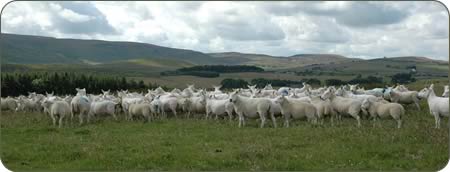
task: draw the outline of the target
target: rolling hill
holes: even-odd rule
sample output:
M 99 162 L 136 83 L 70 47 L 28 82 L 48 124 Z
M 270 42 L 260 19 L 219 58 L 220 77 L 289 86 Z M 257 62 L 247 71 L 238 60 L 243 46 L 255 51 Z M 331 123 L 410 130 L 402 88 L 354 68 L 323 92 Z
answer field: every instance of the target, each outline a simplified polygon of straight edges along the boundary
M 209 55 L 213 57 L 229 63 L 234 65 L 237 64 L 253 65 L 262 67 L 268 69 L 284 69 L 296 67 L 301 67 L 310 65 L 315 64 L 331 64 L 342 63 L 352 61 L 359 61 L 362 59 L 350 58 L 341 55 L 331 54 L 300 54 L 287 57 L 277 56 L 273 56 L 262 54 L 248 54 L 236 52 L 225 52 L 221 53 L 210 53 Z
M 1 34 L 2 63 L 35 64 L 42 64 L 57 63 L 61 64 L 76 63 L 84 63 L 88 61 L 92 63 L 104 63 L 114 61 L 121 61 L 133 59 L 165 59 L 181 61 L 185 63 L 200 64 L 216 64 L 221 62 L 203 53 L 196 51 L 164 47 L 151 44 L 130 42 L 118 42 L 94 40 L 66 39 L 59 39 L 48 37 L 32 36 L 8 34 Z
M 158 46 L 151 44 L 131 42 L 119 42 L 95 40 L 67 39 L 60 39 L 48 37 L 6 34 L 1 34 L 0 39 L 2 71 L 64 71 L 115 72 L 132 76 L 138 76 L 159 75 L 159 72 L 197 65 L 254 65 L 269 71 L 274 71 L 300 73 L 308 73 L 315 72 L 319 74 L 326 73 L 336 75 L 375 74 L 384 76 L 396 73 L 409 71 L 408 67 L 416 66 L 419 75 L 441 77 L 448 74 L 448 61 L 433 60 L 426 57 L 408 56 L 400 57 L 382 58 L 367 60 L 351 58 L 336 54 L 299 54 L 287 57 L 235 52 L 205 53 L 196 51 Z

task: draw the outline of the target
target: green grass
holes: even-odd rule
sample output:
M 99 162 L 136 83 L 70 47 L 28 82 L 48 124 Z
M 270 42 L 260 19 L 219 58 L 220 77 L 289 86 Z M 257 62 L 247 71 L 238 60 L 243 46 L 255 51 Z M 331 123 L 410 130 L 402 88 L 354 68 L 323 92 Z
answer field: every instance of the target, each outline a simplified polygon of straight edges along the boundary
M 422 102 L 423 111 L 416 111 L 412 106 L 408 106 L 403 128 L 396 129 L 394 120 L 381 120 L 380 126 L 373 127 L 371 121 L 364 120 L 361 128 L 355 127 L 355 120 L 347 118 L 339 126 L 331 126 L 327 118 L 323 126 L 315 127 L 304 121 L 296 121 L 292 128 L 258 128 L 257 122 L 253 120 L 244 128 L 237 128 L 237 120 L 230 123 L 224 120 L 176 119 L 171 118 L 144 124 L 140 121 L 126 121 L 122 119 L 116 122 L 109 117 L 104 117 L 94 123 L 82 126 L 70 125 L 60 129 L 51 126 L 50 118 L 42 114 L 11 113 L 3 112 L 1 116 L 1 160 L 6 167 L 13 171 L 24 170 L 215 170 L 430 170 L 434 171 L 442 168 L 447 164 L 449 152 L 449 133 L 447 119 L 443 120 L 442 129 L 434 129 L 434 119 L 428 114 L 426 104 Z

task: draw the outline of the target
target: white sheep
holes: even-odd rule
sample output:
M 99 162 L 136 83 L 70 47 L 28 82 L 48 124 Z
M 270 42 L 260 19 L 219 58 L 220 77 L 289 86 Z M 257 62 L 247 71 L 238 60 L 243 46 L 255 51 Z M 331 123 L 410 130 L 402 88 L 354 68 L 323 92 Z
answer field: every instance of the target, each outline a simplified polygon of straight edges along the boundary
M 404 116 L 405 112 L 403 106 L 397 103 L 388 103 L 378 102 L 370 99 L 366 99 L 362 102 L 361 107 L 366 110 L 367 110 L 370 115 L 373 119 L 375 126 L 375 122 L 377 118 L 382 118 L 391 117 L 395 120 L 397 121 L 397 128 L 401 128 L 402 122 L 402 116 Z
M 261 121 L 260 127 L 263 128 L 266 120 L 266 116 L 269 114 L 271 106 L 271 102 L 269 99 L 263 98 L 250 98 L 239 95 L 239 90 L 232 93 L 231 92 L 230 98 L 230 102 L 232 102 L 234 107 L 234 109 L 239 118 L 239 127 L 244 126 L 245 126 L 245 118 L 252 118 L 254 119 L 260 117 Z M 276 122 L 274 116 L 271 116 L 272 120 Z
M 167 116 L 166 112 L 171 111 L 176 118 L 177 118 L 177 108 L 178 104 L 177 99 L 178 98 L 173 95 L 169 94 L 164 94 L 166 95 L 162 95 L 158 96 L 154 99 L 152 104 L 156 105 L 159 109 L 157 111 L 161 113 L 161 115 L 165 118 L 167 118 Z
M 89 122 L 91 117 L 95 115 L 111 115 L 117 121 L 118 119 L 116 115 L 115 114 L 115 107 L 117 104 L 118 103 L 108 100 L 104 100 L 100 101 L 95 101 L 91 103 L 91 105 L 88 117 L 88 124 Z
M 321 96 L 312 96 L 310 99 L 311 104 L 313 104 L 316 109 L 317 113 L 318 120 L 320 120 L 320 123 L 323 124 L 324 117 L 326 116 L 330 116 L 331 125 L 335 125 L 334 124 L 333 118 L 337 119 L 337 114 L 334 110 L 331 104 L 331 101 L 329 100 L 324 100 L 319 97 Z
M 190 115 L 192 113 L 205 113 L 206 109 L 205 107 L 206 105 L 206 96 L 204 92 L 203 91 L 200 95 L 196 96 L 189 97 L 190 106 L 188 108 L 188 114 Z
M 328 99 L 331 101 L 331 104 L 334 110 L 340 115 L 344 115 L 346 114 L 351 116 L 357 120 L 358 126 L 359 127 L 361 126 L 360 117 L 360 112 L 362 111 L 361 106 L 361 101 L 355 99 L 347 98 L 340 97 L 335 95 L 335 91 L 334 87 L 330 87 L 321 95 L 321 99 L 325 100 Z
M 59 117 L 59 128 L 61 128 L 63 124 L 63 121 L 64 117 L 70 115 L 71 112 L 69 104 L 65 101 L 61 101 L 59 100 L 53 101 L 45 100 L 44 99 L 43 104 L 46 107 L 50 107 L 49 109 L 49 113 L 53 121 L 53 125 L 56 126 L 57 117 L 58 119 Z
M 19 98 L 17 105 L 17 107 L 16 111 L 19 110 L 29 112 L 40 111 L 41 109 L 41 107 L 38 101 L 39 100 L 35 100 L 27 98 Z
M 18 106 L 18 102 L 14 99 L 10 97 L 4 98 L 6 99 L 2 98 L 1 101 L 1 110 L 5 110 L 16 111 L 16 110 Z
M 223 116 L 228 115 L 230 122 L 232 119 L 233 107 L 229 99 L 217 100 L 212 97 L 214 96 L 210 96 L 210 97 L 206 102 L 206 114 L 205 118 L 208 119 L 209 115 L 211 114 L 215 115 L 215 119 L 217 120 L 218 116 Z
M 295 119 L 299 119 L 306 118 L 311 122 L 315 123 L 317 122 L 317 118 L 316 109 L 313 105 L 304 101 L 301 101 L 289 99 L 284 96 L 278 96 L 275 102 L 281 105 L 281 112 L 285 119 L 284 127 L 289 127 L 289 121 L 291 118 Z
M 449 97 L 449 85 L 445 85 L 444 87 L 444 91 L 442 95 L 442 97 Z
M 417 91 L 408 91 L 400 92 L 395 90 L 391 90 L 389 96 L 390 94 L 390 98 L 391 102 L 393 102 L 403 104 L 415 104 L 418 110 L 420 110 L 419 100 L 418 93 Z
M 140 115 L 147 119 L 147 122 L 150 122 L 152 119 L 153 118 L 151 106 L 150 104 L 146 104 L 142 103 L 144 104 L 131 104 L 129 108 L 129 119 L 133 120 L 132 119 L 132 116 L 135 116 Z
M 88 116 L 88 114 L 90 110 L 91 104 L 91 100 L 90 102 L 89 98 L 84 95 L 80 94 L 77 94 L 71 101 L 70 105 L 71 109 L 71 120 L 72 120 L 74 115 L 77 114 L 79 115 L 79 123 L 80 125 L 83 124 L 83 118 Z
M 449 115 L 449 98 L 440 97 L 436 96 L 433 88 L 435 84 L 430 84 L 429 88 L 425 88 L 420 91 L 419 96 L 422 98 L 426 98 L 429 106 L 430 114 L 434 116 L 435 120 L 435 128 L 440 128 L 440 120 L 441 116 L 445 116 L 448 117 Z

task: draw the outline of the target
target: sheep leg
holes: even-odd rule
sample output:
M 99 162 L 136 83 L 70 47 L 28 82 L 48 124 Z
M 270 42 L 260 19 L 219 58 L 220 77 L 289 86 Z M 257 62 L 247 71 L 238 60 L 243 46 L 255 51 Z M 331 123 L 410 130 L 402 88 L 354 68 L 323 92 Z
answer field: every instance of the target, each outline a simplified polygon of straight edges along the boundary
M 372 119 L 373 123 L 373 128 L 375 128 L 376 121 L 376 117 L 373 117 L 373 121 Z
M 53 126 L 56 126 L 56 119 L 54 115 L 55 114 L 50 113 L 52 114 L 50 114 L 53 122 Z
M 82 125 L 83 123 L 83 115 L 81 112 L 79 115 L 79 125 Z
M 397 128 L 401 128 L 402 122 L 402 120 L 401 119 L 397 119 Z
M 227 113 L 229 117 L 229 121 L 232 122 L 232 118 L 233 118 L 232 114 L 227 112 Z
M 277 123 L 274 113 L 272 113 L 270 114 L 273 124 L 274 128 L 277 128 Z
M 414 101 L 414 102 L 416 106 L 419 111 L 421 110 L 418 100 L 416 101 Z
M 433 112 L 433 115 L 435 119 L 435 128 L 438 128 L 436 129 L 440 128 L 440 122 L 439 115 L 435 112 Z
M 334 115 L 331 115 L 330 118 L 331 126 L 334 126 L 334 121 L 333 120 L 334 116 L 333 118 Z
M 92 116 L 91 112 L 90 114 L 89 112 L 87 115 L 87 123 L 90 123 L 90 119 Z
M 205 119 L 206 120 L 208 120 L 209 116 L 209 112 L 210 114 L 209 110 L 206 110 Z
M 172 111 L 176 119 L 178 118 L 177 115 L 176 108 L 172 108 Z
M 238 123 L 239 128 L 241 128 L 243 124 L 243 115 L 240 113 L 238 113 L 239 119 L 239 125 Z
M 63 124 L 63 121 L 64 115 L 60 115 L 59 122 L 59 128 L 61 128 Z
M 265 115 L 260 113 L 261 122 L 260 127 L 260 128 L 264 128 L 265 122 L 266 120 L 266 116 Z
M 287 129 L 289 126 L 289 116 L 287 115 L 285 115 L 285 120 L 284 125 Z
M 114 114 L 116 113 L 112 113 L 112 115 L 115 121 L 118 121 L 118 119 L 116 115 Z

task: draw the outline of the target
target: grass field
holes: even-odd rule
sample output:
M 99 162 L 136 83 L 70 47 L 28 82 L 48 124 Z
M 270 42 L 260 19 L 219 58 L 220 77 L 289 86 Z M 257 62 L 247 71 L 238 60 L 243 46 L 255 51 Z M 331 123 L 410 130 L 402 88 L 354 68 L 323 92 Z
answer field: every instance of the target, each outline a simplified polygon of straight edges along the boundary
M 44 114 L 13 113 L 3 112 L 1 116 L 1 160 L 7 168 L 14 171 L 23 170 L 214 170 L 429 170 L 434 171 L 443 168 L 449 159 L 449 134 L 448 119 L 443 119 L 442 129 L 434 129 L 434 119 L 428 112 L 426 103 L 422 102 L 423 111 L 416 111 L 412 106 L 408 106 L 403 128 L 396 129 L 394 120 L 381 120 L 380 126 L 373 127 L 371 121 L 364 120 L 362 128 L 357 128 L 353 119 L 347 118 L 338 126 L 331 126 L 328 118 L 323 126 L 313 126 L 305 121 L 297 121 L 292 128 L 258 128 L 257 122 L 253 120 L 244 128 L 237 128 L 237 121 L 232 122 L 197 119 L 170 118 L 147 123 L 140 121 L 126 121 L 122 118 L 118 122 L 109 117 L 105 117 L 91 124 L 81 126 L 71 125 L 59 129 L 51 126 L 50 118 Z

